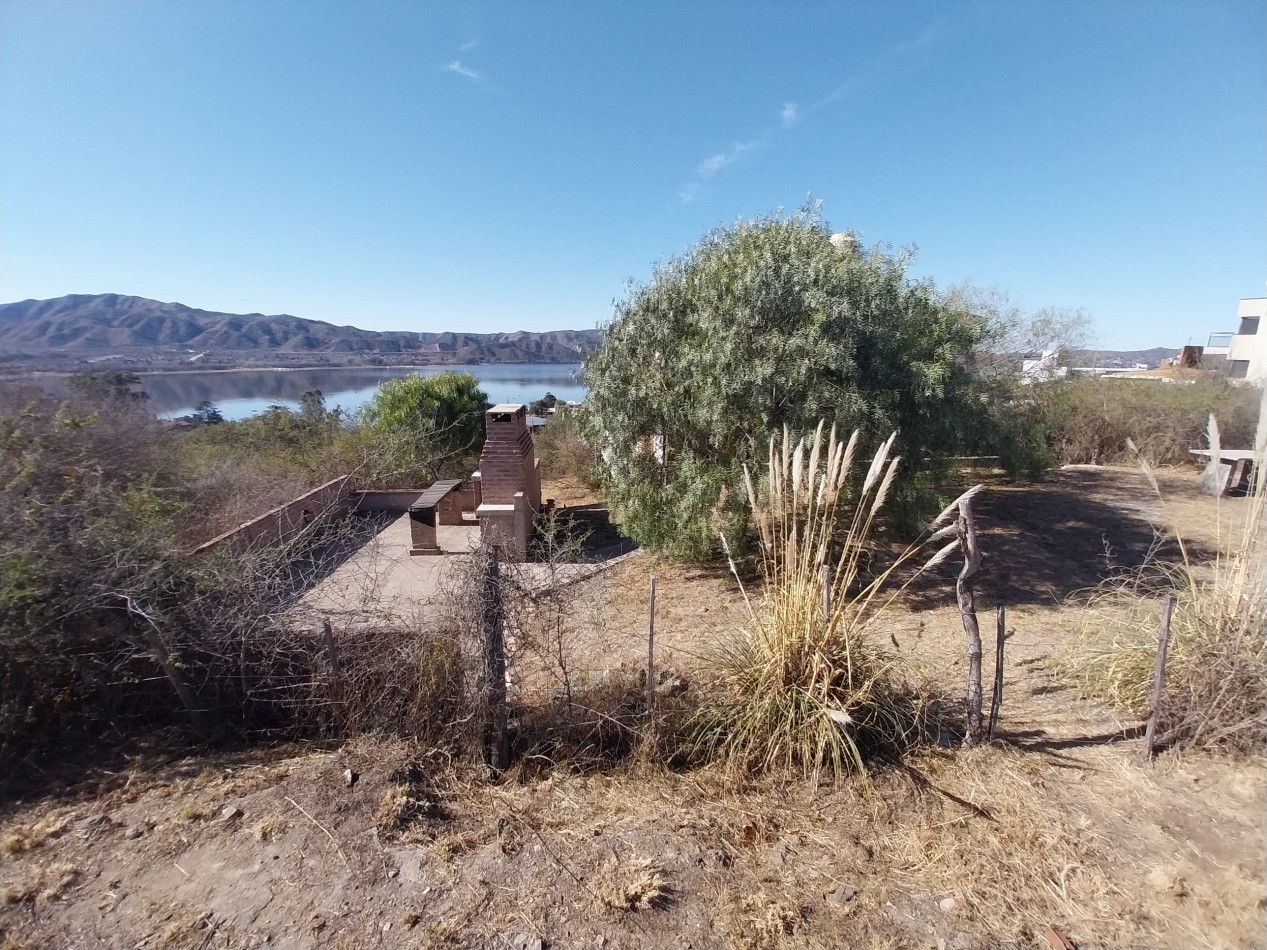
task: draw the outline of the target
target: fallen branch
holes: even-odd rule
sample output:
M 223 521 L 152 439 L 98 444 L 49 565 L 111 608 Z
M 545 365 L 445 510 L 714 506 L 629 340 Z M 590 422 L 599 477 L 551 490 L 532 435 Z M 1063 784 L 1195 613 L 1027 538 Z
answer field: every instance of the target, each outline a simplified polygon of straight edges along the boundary
M 350 863 L 335 838 L 330 831 L 301 806 L 291 798 L 287 796 L 286 800 L 298 810 L 326 835 L 332 843 L 346 866 L 350 868 Z

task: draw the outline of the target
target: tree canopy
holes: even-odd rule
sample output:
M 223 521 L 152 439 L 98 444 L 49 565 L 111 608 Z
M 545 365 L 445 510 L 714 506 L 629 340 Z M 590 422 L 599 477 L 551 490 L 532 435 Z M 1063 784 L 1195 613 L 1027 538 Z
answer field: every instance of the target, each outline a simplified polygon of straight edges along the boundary
M 790 216 L 775 215 L 714 230 L 682 256 L 659 266 L 651 280 L 618 303 L 601 348 L 586 363 L 590 433 L 604 454 L 607 489 L 626 530 L 641 542 L 659 550 L 698 558 L 712 549 L 718 529 L 737 531 L 747 518 L 740 481 L 742 463 L 765 458 L 769 437 L 786 426 L 805 433 L 823 418 L 845 430 L 857 427 L 876 444 L 895 429 L 907 479 L 954 450 L 976 410 L 969 363 L 984 330 L 981 321 L 939 299 L 931 283 L 908 279 L 909 253 L 861 247 L 851 234 L 833 234 L 814 207 Z
M 489 405 L 487 395 L 480 389 L 478 380 L 471 374 L 446 371 L 430 376 L 416 374 L 384 381 L 363 412 L 363 420 L 374 439 L 390 444 L 391 459 L 400 471 L 435 473 L 458 462 L 463 463 L 482 447 L 484 436 L 484 413 Z

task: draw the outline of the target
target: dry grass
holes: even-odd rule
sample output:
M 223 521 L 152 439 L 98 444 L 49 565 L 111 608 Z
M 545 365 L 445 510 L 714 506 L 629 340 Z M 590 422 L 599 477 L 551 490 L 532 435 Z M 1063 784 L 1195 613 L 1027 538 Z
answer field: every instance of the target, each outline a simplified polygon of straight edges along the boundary
M 180 820 L 188 822 L 194 822 L 204 820 L 207 816 L 207 812 L 200 806 L 195 803 L 190 802 L 186 802 L 179 807 L 176 814 Z
M 58 862 L 46 867 L 36 866 L 28 869 L 25 877 L 19 881 L 12 882 L 0 890 L 0 905 L 13 905 L 23 903 L 49 903 L 59 898 L 69 886 L 77 880 L 81 873 L 78 867 L 70 863 Z
M 262 818 L 252 826 L 252 833 L 256 840 L 263 842 L 270 842 L 276 840 L 282 836 L 288 828 L 288 823 L 280 816 L 273 813 Z
M 804 927 L 805 919 L 804 909 L 798 904 L 785 898 L 773 897 L 763 890 L 741 895 L 726 888 L 719 896 L 713 918 L 713 929 L 722 934 L 732 950 L 775 950 L 790 945 L 805 946 L 804 941 L 796 940 Z
M 1249 754 L 1259 752 L 1267 738 L 1267 413 L 1263 412 L 1258 430 L 1252 491 L 1243 523 L 1226 530 L 1220 519 L 1218 550 L 1212 566 L 1197 565 L 1180 537 L 1181 563 L 1171 566 L 1151 558 L 1140 570 L 1109 579 L 1089 596 L 1090 619 L 1065 664 L 1070 676 L 1086 695 L 1144 717 L 1148 712 L 1157 646 L 1161 600 L 1164 593 L 1175 597 L 1165 692 L 1158 714 L 1163 741 L 1191 747 L 1211 746 Z M 1216 421 L 1210 417 L 1209 439 L 1216 456 L 1220 440 Z M 1147 463 L 1141 463 L 1153 490 L 1160 497 L 1157 481 Z M 1262 402 L 1267 411 L 1267 390 Z
M 890 456 L 893 436 L 875 452 L 857 496 L 848 498 L 858 433 L 844 443 L 820 424 L 811 442 L 772 439 L 761 492 L 745 469 L 748 497 L 760 538 L 763 595 L 742 631 L 722 640 L 716 656 L 721 673 L 721 695 L 708 701 L 698 720 L 703 745 L 743 772 L 800 770 L 805 775 L 864 773 L 867 755 L 899 753 L 919 736 L 924 709 L 918 697 L 898 680 L 891 660 L 867 633 L 897 596 L 887 583 L 891 574 L 922 550 L 922 542 L 908 547 L 887 570 L 867 578 L 866 565 L 872 525 L 887 499 L 901 459 Z M 951 554 L 956 542 L 951 540 L 909 579 Z M 824 576 L 830 576 L 829 604 L 824 603 Z M 948 532 L 942 529 L 927 540 L 943 540 Z
M 205 946 L 207 942 L 205 938 L 206 932 L 211 925 L 210 914 L 204 914 L 194 917 L 185 917 L 166 925 L 156 937 L 153 946 L 162 950 L 181 950 L 192 947 Z
M 1081 833 L 1036 793 L 1042 782 L 1042 769 L 1021 752 L 991 748 L 960 753 L 967 760 L 945 768 L 934 762 L 927 762 L 929 783 L 951 796 L 923 793 L 918 808 L 905 808 L 884 838 L 882 848 L 892 866 L 891 875 L 895 887 L 931 889 L 935 899 L 954 899 L 954 913 L 987 933 L 1024 935 L 1024 920 L 1062 921 L 1100 915 L 1110 920 L 1120 910 L 1112 901 L 1113 888 L 1106 872 L 1108 861 L 1091 835 Z
M 613 856 L 601 869 L 594 883 L 594 890 L 607 906 L 620 911 L 634 911 L 642 909 L 662 909 L 668 905 L 672 896 L 672 888 L 664 872 L 651 860 L 644 858 L 625 860 Z
M 70 817 L 66 815 L 49 815 L 33 823 L 17 826 L 8 830 L 0 841 L 0 853 L 11 856 L 25 853 L 41 846 L 48 841 L 61 835 L 70 823 Z

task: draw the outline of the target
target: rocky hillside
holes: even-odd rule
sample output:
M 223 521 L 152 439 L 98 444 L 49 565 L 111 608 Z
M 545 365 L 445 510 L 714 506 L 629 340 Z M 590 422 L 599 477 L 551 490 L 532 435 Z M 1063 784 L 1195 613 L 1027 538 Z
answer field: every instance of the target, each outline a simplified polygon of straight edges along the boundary
M 126 357 L 145 361 L 202 358 L 206 363 L 250 354 L 324 357 L 321 362 L 378 355 L 396 362 L 407 358 L 423 362 L 576 362 L 593 348 L 599 340 L 598 330 L 490 333 L 376 332 L 285 315 L 239 314 L 211 312 L 135 296 L 105 295 L 72 295 L 46 300 L 30 300 L 0 305 L 0 352 L 8 362 L 47 359 Z

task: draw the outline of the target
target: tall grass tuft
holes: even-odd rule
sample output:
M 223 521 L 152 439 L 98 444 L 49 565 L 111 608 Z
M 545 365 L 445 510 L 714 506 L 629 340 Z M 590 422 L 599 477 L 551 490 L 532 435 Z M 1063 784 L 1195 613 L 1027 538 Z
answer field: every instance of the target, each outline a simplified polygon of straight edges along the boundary
M 794 770 L 815 778 L 865 772 L 868 756 L 899 753 L 920 735 L 924 707 L 917 695 L 898 680 L 891 658 L 868 635 L 900 588 L 889 578 L 924 547 L 912 544 L 887 569 L 869 576 L 868 545 L 875 519 L 888 498 L 901 459 L 892 455 L 893 436 L 882 444 L 871 459 L 856 497 L 848 498 L 859 439 L 857 431 L 844 442 L 820 423 L 811 441 L 795 441 L 788 432 L 771 440 L 765 477 L 756 481 L 745 467 L 745 485 L 759 539 L 763 591 L 755 605 L 745 589 L 750 615 L 748 625 L 718 645 L 719 694 L 703 708 L 696 721 L 705 747 L 733 767 L 746 772 Z M 906 582 L 949 554 L 956 542 L 950 541 Z M 830 575 L 830 606 L 824 611 L 823 580 L 825 566 Z
M 1213 564 L 1197 564 L 1180 537 L 1180 563 L 1166 566 L 1151 560 L 1138 571 L 1105 582 L 1090 596 L 1091 621 L 1085 626 L 1068 663 L 1073 678 L 1085 694 L 1143 716 L 1147 711 L 1156 650 L 1160 599 L 1166 592 L 1176 597 L 1164 698 L 1158 711 L 1162 738 L 1171 745 L 1222 748 L 1235 752 L 1257 753 L 1267 741 L 1267 428 L 1267 394 L 1265 390 L 1255 440 L 1252 484 L 1242 523 L 1224 534 L 1224 508 L 1220 506 L 1220 542 Z M 1220 450 L 1219 426 L 1212 415 L 1207 429 L 1213 456 Z M 1155 493 L 1161 494 L 1147 463 L 1140 463 Z

